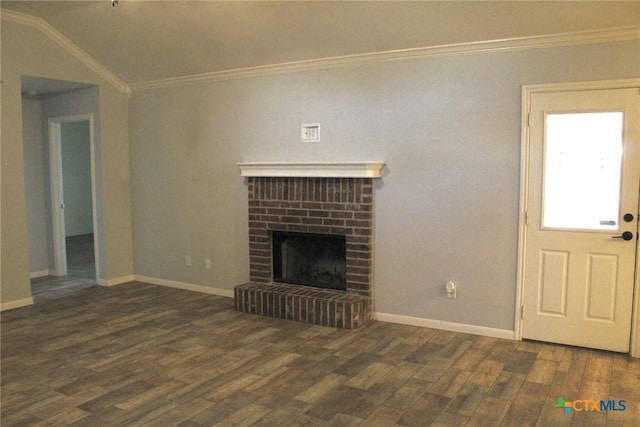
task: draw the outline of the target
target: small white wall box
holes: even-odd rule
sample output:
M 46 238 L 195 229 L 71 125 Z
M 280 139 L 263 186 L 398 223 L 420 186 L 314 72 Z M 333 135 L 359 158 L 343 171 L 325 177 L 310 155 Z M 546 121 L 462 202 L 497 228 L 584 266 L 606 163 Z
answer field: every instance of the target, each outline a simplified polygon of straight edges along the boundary
M 301 129 L 301 142 L 316 142 L 320 141 L 320 123 L 308 123 L 306 124 L 302 124 Z

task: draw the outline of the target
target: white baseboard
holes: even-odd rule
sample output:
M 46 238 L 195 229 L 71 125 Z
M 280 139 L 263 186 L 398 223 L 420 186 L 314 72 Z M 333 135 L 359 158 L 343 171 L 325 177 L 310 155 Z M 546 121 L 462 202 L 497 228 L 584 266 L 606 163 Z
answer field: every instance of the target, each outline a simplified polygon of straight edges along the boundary
M 9 310 L 26 306 L 34 304 L 33 303 L 33 297 L 28 297 L 30 298 L 26 298 L 5 303 L 0 304 L 0 312 L 3 311 Z
M 174 288 L 191 291 L 215 295 L 229 298 L 233 298 L 234 294 L 233 290 L 229 290 L 216 288 L 207 287 L 205 286 L 170 280 L 138 275 L 134 275 L 134 280 L 147 283 Z
M 458 323 L 436 320 L 404 316 L 384 313 L 374 312 L 373 319 L 385 322 L 430 328 L 470 334 L 511 340 L 515 340 L 515 332 L 511 330 L 506 330 Z
M 111 287 L 115 286 L 134 281 L 136 276 L 132 275 L 128 275 L 113 279 L 96 279 L 96 281 L 99 285 L 107 287 Z
M 30 279 L 34 279 L 47 276 L 52 275 L 52 270 L 42 270 L 40 271 L 31 272 L 30 271 L 29 276 Z

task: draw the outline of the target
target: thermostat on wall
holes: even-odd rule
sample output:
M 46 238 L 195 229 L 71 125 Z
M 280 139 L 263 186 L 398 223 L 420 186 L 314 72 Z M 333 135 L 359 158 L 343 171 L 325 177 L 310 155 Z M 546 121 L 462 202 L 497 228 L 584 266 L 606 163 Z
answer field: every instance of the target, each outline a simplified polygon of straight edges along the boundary
M 302 142 L 316 142 L 320 141 L 320 124 L 316 123 L 311 124 L 302 124 L 301 129 L 301 138 Z

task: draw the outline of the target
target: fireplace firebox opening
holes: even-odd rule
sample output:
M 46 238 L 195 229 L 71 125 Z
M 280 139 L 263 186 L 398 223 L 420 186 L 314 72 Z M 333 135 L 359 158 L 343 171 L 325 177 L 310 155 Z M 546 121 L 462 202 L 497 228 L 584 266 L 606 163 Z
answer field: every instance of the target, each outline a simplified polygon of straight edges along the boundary
M 327 289 L 346 290 L 346 237 L 337 235 L 272 231 L 273 279 L 277 282 L 304 285 Z

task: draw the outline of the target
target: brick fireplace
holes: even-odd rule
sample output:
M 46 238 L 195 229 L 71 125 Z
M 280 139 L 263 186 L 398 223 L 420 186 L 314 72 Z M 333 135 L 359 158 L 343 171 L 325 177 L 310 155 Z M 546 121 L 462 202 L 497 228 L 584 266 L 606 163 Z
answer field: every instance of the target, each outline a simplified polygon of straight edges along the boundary
M 249 245 L 250 253 L 250 282 L 234 287 L 235 309 L 245 312 L 333 327 L 350 329 L 362 326 L 370 319 L 373 307 L 373 211 L 374 181 L 384 164 L 380 162 L 363 162 L 361 163 L 239 164 L 242 176 L 247 176 L 248 184 Z M 343 240 L 345 249 L 344 290 L 323 288 L 321 284 L 313 286 L 274 281 L 274 233 L 279 233 L 324 236 Z

